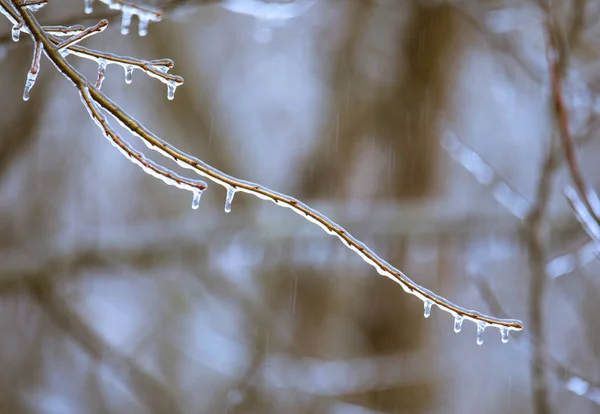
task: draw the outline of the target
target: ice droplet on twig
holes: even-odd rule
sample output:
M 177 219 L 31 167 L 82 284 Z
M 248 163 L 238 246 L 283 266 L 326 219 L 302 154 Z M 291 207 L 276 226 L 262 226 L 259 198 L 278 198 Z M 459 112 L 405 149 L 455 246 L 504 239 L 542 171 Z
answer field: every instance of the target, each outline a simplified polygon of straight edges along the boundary
M 430 314 L 431 314 L 432 302 L 429 300 L 425 300 L 424 303 L 424 316 L 425 318 L 429 318 Z
M 486 327 L 486 323 L 482 321 L 478 321 L 480 322 L 477 322 L 477 337 L 476 341 L 478 345 L 482 345 L 483 343 L 483 334 L 484 332 Z
M 500 328 L 501 335 L 501 339 L 502 343 L 506 343 L 508 342 L 509 334 L 509 329 L 505 327 L 501 327 L 503 328 Z
M 28 72 L 23 95 L 23 99 L 24 101 L 28 101 L 30 96 L 30 92 L 34 85 L 37 77 L 38 72 L 32 73 L 33 72 Z
M 197 190 L 199 191 L 193 191 L 192 208 L 193 209 L 195 210 L 199 208 L 202 191 Z
M 121 28 L 120 30 L 122 35 L 127 35 L 129 32 L 129 27 L 131 23 L 132 15 L 131 11 L 124 7 L 123 9 L 122 7 L 122 13 Z
M 463 322 L 465 318 L 459 315 L 456 315 L 454 321 L 454 332 L 458 333 L 461 331 Z
M 132 82 L 133 66 L 127 65 L 125 68 L 125 81 L 127 84 L 131 84 Z
M 84 12 L 87 14 L 91 14 L 93 10 L 92 6 L 93 0 L 85 0 Z
M 234 187 L 230 186 L 227 191 L 226 199 L 224 209 L 225 212 L 228 213 L 231 211 L 231 207 L 233 198 L 235 194 L 236 189 L 235 191 Z
M 177 85 L 174 81 L 169 81 L 167 82 L 168 90 L 168 96 L 167 96 L 169 100 L 173 100 L 174 98 L 175 92 Z
M 106 60 L 102 59 L 98 59 L 98 73 L 96 82 L 95 87 L 98 89 L 100 89 L 102 85 L 103 81 L 105 77 L 105 72 L 107 64 Z
M 12 39 L 14 42 L 18 42 L 20 37 L 20 33 L 22 25 L 21 23 L 16 23 L 18 24 L 13 25 L 11 33 Z

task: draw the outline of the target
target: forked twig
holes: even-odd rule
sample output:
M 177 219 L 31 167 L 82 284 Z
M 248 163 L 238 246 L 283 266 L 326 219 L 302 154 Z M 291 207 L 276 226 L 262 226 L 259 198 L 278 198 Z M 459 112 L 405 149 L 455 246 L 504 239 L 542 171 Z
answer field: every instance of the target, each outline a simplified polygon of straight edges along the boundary
M 49 37 L 32 13 L 17 0 L 0 0 L 4 13 L 14 25 L 22 23 L 22 30 L 30 34 L 34 41 L 40 43 L 46 56 L 66 78 L 72 82 L 79 91 L 83 102 L 92 117 L 105 133 L 111 135 L 111 142 L 125 142 L 108 124 L 101 115 L 100 108 L 109 114 L 131 133 L 143 141 L 147 147 L 174 161 L 183 168 L 190 169 L 227 189 L 225 211 L 229 213 L 235 192 L 243 192 L 265 200 L 269 200 L 282 207 L 286 207 L 322 228 L 325 232 L 338 237 L 347 247 L 355 252 L 367 263 L 374 267 L 378 273 L 389 278 L 400 285 L 405 291 L 417 297 L 424 303 L 425 315 L 428 316 L 433 305 L 454 316 L 455 324 L 461 324 L 465 319 L 476 323 L 480 333 L 488 326 L 500 329 L 503 340 L 508 338 L 509 330 L 521 330 L 523 326 L 519 320 L 497 318 L 460 307 L 429 290 L 417 284 L 402 272 L 391 265 L 340 226 L 307 205 L 287 195 L 279 193 L 257 184 L 232 177 L 169 144 L 150 131 L 113 102 L 71 65 L 56 48 L 56 42 Z M 145 165 L 138 159 L 134 157 L 136 163 L 168 183 L 173 185 L 180 184 L 171 177 L 165 176 L 163 168 L 156 165 Z M 189 186 L 189 182 L 184 182 L 186 190 L 194 191 Z M 174 87 L 174 83 L 167 83 L 169 88 Z M 77 46 L 70 46 L 68 50 L 74 50 Z M 197 203 L 195 192 L 193 206 Z

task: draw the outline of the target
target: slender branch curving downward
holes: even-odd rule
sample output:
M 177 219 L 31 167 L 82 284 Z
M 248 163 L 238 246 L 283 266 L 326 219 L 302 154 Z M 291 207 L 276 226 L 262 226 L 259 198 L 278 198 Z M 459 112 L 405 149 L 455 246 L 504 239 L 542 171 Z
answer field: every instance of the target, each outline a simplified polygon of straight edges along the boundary
M 213 181 L 227 189 L 225 211 L 229 213 L 235 192 L 243 192 L 264 200 L 269 200 L 282 207 L 287 207 L 304 218 L 320 227 L 329 234 L 337 236 L 347 247 L 355 252 L 367 263 L 374 267 L 378 273 L 396 282 L 407 292 L 424 302 L 425 316 L 428 316 L 433 305 L 454 316 L 456 326 L 460 326 L 465 319 L 477 323 L 478 341 L 486 327 L 493 327 L 500 330 L 504 342 L 510 330 L 521 330 L 523 326 L 519 320 L 497 318 L 458 306 L 453 303 L 416 283 L 407 276 L 380 257 L 372 250 L 337 224 L 314 209 L 290 196 L 269 189 L 261 185 L 232 177 L 194 157 L 183 152 L 161 139 L 128 114 L 110 99 L 71 65 L 57 48 L 58 41 L 50 36 L 38 22 L 33 13 L 18 0 L 0 0 L 0 7 L 14 25 L 21 25 L 19 30 L 29 33 L 34 42 L 41 45 L 46 56 L 56 67 L 79 91 L 83 102 L 91 116 L 115 145 L 126 142 L 108 125 L 101 111 L 107 112 L 132 134 L 142 140 L 147 147 L 172 160 L 179 165 Z M 174 185 L 172 177 L 165 176 L 166 169 L 155 164 L 143 164 L 144 158 L 133 158 L 146 171 L 168 183 Z M 193 191 L 200 190 L 177 176 L 183 183 L 180 187 Z M 192 206 L 196 207 L 199 200 L 195 191 Z M 170 89 L 175 87 L 174 83 L 167 83 Z M 68 50 L 75 50 L 76 46 L 70 46 Z M 131 151 L 124 151 L 131 158 Z

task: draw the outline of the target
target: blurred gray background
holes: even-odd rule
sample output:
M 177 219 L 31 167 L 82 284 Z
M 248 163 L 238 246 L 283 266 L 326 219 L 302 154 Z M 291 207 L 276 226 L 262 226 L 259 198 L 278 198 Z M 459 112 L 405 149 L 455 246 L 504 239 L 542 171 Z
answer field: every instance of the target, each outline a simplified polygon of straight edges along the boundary
M 37 16 L 43 24 L 92 24 L 107 15 L 112 27 L 82 44 L 103 51 L 146 59 L 171 58 L 185 82 L 170 102 L 164 85 L 136 70 L 129 86 L 120 67 L 109 66 L 103 90 L 137 119 L 169 142 L 228 173 L 295 196 L 339 223 L 418 283 L 469 309 L 523 320 L 526 328 L 502 344 L 497 329 L 487 329 L 483 346 L 475 345 L 475 325 L 466 323 L 462 333 L 454 334 L 452 317 L 436 309 L 424 320 L 422 303 L 376 272 L 337 240 L 286 209 L 238 193 L 230 215 L 223 212 L 225 189 L 210 183 L 199 210 L 192 210 L 190 193 L 160 183 L 132 164 L 108 143 L 90 119 L 75 90 L 46 59 L 28 103 L 21 100 L 32 49 L 28 36 L 13 44 L 7 19 L 0 22 L 0 413 L 351 413 L 600 413 L 599 274 L 595 247 L 576 221 L 561 191 L 571 182 L 557 141 L 541 13 L 536 1 L 285 0 L 292 12 L 278 20 L 258 13 L 260 0 L 220 1 L 155 1 L 167 11 L 163 22 L 150 24 L 147 37 L 137 37 L 135 18 L 129 36 L 119 35 L 119 14 L 95 1 L 93 19 L 83 14 L 83 0 L 52 0 Z M 553 6 L 568 62 L 564 71 L 565 100 L 570 113 L 570 125 L 589 185 L 598 185 L 600 145 L 596 137 L 600 101 L 598 1 L 566 0 Z M 68 59 L 93 80 L 98 68 L 71 55 Z M 547 202 L 539 194 L 544 186 L 550 189 Z M 544 212 L 538 221 L 531 212 Z

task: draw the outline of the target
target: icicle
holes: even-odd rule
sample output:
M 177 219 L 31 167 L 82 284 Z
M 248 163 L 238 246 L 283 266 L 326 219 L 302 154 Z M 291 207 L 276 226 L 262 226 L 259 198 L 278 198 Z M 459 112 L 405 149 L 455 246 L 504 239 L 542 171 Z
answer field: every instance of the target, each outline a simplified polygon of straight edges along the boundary
M 133 66 L 127 65 L 125 68 L 125 81 L 127 84 L 131 84 L 132 82 L 132 80 Z
M 103 81 L 105 77 L 105 72 L 107 64 L 106 60 L 104 59 L 99 59 L 98 62 L 98 73 L 96 82 L 95 87 L 98 89 L 100 89 L 102 85 Z
M 33 72 L 28 72 L 25 86 L 23 95 L 23 99 L 24 101 L 28 101 L 30 96 L 30 91 L 34 85 L 37 77 L 38 72 L 32 73 Z
M 92 6 L 93 0 L 85 0 L 85 4 L 84 11 L 86 14 L 91 14 L 93 10 Z
M 167 85 L 168 87 L 168 98 L 169 100 L 173 100 L 174 98 L 175 92 L 177 85 L 174 81 L 168 81 Z
M 485 330 L 486 326 L 486 323 L 482 321 L 478 321 L 480 322 L 477 322 L 477 339 L 476 341 L 478 345 L 482 345 L 483 343 L 483 334 Z
M 509 329 L 505 327 L 501 327 L 503 328 L 500 328 L 501 336 L 502 343 L 506 343 L 508 342 L 509 334 Z
M 123 7 L 121 11 L 122 11 L 121 32 L 122 35 L 127 35 L 129 32 L 129 27 L 131 23 L 132 15 L 131 10 L 130 12 L 129 8 Z
M 12 39 L 14 42 L 18 42 L 20 37 L 20 33 L 22 25 L 21 23 L 16 23 L 18 24 L 13 25 L 11 35 L 12 35 Z
M 431 314 L 432 302 L 429 300 L 425 300 L 424 303 L 424 316 L 425 318 L 429 318 L 430 314 Z
M 196 210 L 197 209 L 199 208 L 202 191 L 201 191 L 198 190 L 193 192 L 192 209 Z
M 228 214 L 231 210 L 231 206 L 234 195 L 236 190 L 232 186 L 228 187 L 225 204 L 224 211 Z
M 458 333 L 461 331 L 463 322 L 465 318 L 457 314 L 455 317 L 454 322 L 454 332 Z
M 147 30 L 149 19 L 145 14 L 138 14 L 138 35 L 142 37 L 147 35 L 148 30 Z

